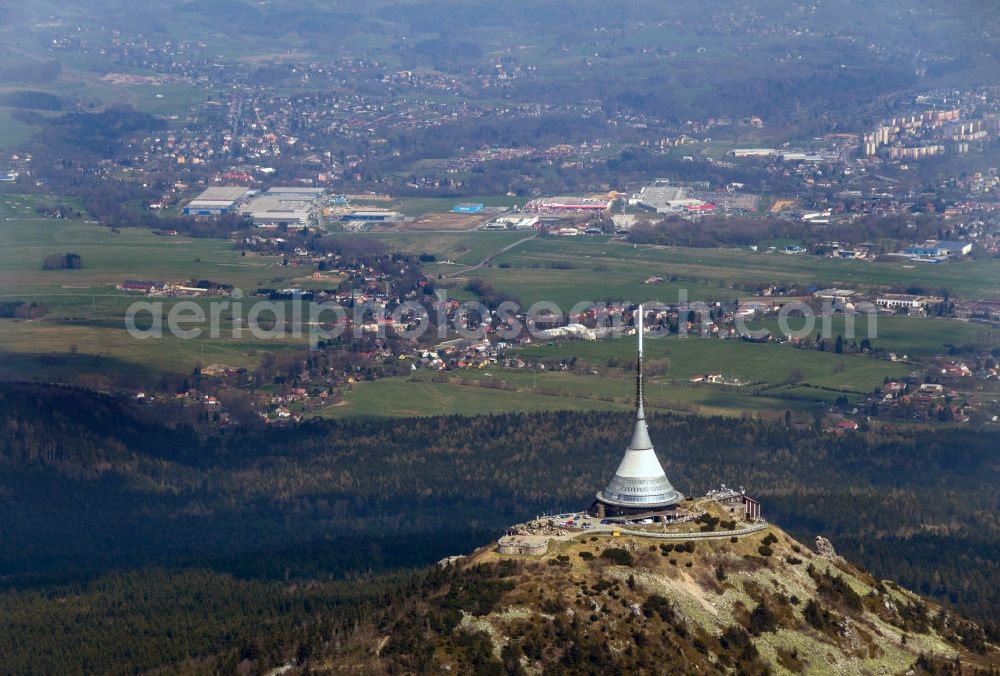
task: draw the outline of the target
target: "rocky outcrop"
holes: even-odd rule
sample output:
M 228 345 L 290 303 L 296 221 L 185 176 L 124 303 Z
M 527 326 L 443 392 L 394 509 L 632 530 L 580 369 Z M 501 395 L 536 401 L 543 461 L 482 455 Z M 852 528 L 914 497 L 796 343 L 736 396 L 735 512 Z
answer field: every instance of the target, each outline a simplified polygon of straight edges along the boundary
M 839 562 L 844 561 L 843 557 L 839 556 L 836 552 L 832 542 L 828 539 L 822 536 L 817 536 L 815 542 L 815 549 L 819 555 L 832 561 Z

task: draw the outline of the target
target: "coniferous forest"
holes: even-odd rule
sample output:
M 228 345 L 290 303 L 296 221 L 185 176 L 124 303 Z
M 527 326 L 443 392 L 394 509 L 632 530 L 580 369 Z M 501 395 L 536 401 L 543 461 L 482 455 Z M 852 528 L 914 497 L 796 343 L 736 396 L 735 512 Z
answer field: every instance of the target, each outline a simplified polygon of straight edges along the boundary
M 245 429 L 213 434 L 149 416 L 124 400 L 78 389 L 30 384 L 2 384 L 0 394 L 0 653 L 11 672 L 135 670 L 225 654 L 225 665 L 253 656 L 278 656 L 292 643 L 305 652 L 324 622 L 345 622 L 416 584 L 413 571 L 451 554 L 465 553 L 499 535 L 506 526 L 542 513 L 584 508 L 617 465 L 630 428 L 629 414 L 600 412 L 313 422 L 281 430 Z M 686 495 L 700 495 L 724 481 L 761 499 L 766 517 L 807 543 L 820 533 L 832 539 L 839 553 L 872 571 L 953 607 L 983 625 L 994 640 L 1000 636 L 1000 594 L 992 583 L 1000 565 L 996 453 L 1000 434 L 972 430 L 912 428 L 835 435 L 773 422 L 660 414 L 649 419 L 653 440 L 669 478 Z

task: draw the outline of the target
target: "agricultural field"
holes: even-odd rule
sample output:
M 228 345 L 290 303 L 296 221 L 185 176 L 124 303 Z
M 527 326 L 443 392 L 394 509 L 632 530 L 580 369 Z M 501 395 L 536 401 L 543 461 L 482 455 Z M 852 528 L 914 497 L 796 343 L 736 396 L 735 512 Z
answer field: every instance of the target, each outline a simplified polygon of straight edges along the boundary
M 389 416 L 421 416 L 445 414 L 479 415 L 521 411 L 585 410 L 628 410 L 634 406 L 634 374 L 624 374 L 622 378 L 557 372 L 541 373 L 500 369 L 462 371 L 450 374 L 446 382 L 436 382 L 426 375 L 390 378 L 356 384 L 344 396 L 342 401 L 313 413 L 320 417 Z M 662 379 L 649 379 L 646 390 L 646 407 L 650 412 L 667 411 L 729 416 L 756 415 L 775 415 L 786 410 L 805 412 L 814 408 L 830 394 L 819 390 L 815 396 L 805 391 L 788 399 L 729 388 L 672 383 Z
M 605 269 L 599 264 L 588 270 L 582 263 L 577 269 L 566 270 L 543 267 L 535 268 L 503 268 L 494 266 L 473 271 L 470 275 L 485 280 L 498 289 L 518 298 L 524 307 L 540 301 L 554 302 L 566 313 L 579 302 L 598 302 L 610 299 L 618 299 L 634 302 L 650 302 L 675 303 L 684 299 L 701 301 L 734 299 L 740 295 L 739 291 L 708 284 L 682 281 L 648 284 L 644 283 L 657 270 L 635 266 Z
M 485 222 L 489 218 L 484 215 L 473 215 L 435 212 L 422 215 L 415 220 L 398 224 L 398 229 L 405 231 L 467 231 L 474 230 Z
M 179 281 L 192 278 L 226 282 L 248 289 L 304 274 L 302 269 L 281 268 L 278 259 L 241 255 L 230 241 L 158 236 L 145 229 L 123 229 L 117 232 L 105 227 L 77 220 L 52 219 L 36 215 L 37 197 L 0 195 L 0 288 L 5 295 L 70 292 L 79 289 L 109 288 L 123 279 L 161 279 Z M 83 270 L 41 270 L 41 262 L 47 254 L 73 252 L 83 257 Z
M 537 238 L 523 243 L 493 260 L 491 265 L 469 273 L 518 298 L 526 305 L 542 300 L 555 302 L 567 310 L 580 301 L 599 301 L 611 298 L 639 301 L 677 302 L 684 291 L 688 300 L 722 300 L 748 296 L 748 292 L 732 286 L 745 283 L 882 289 L 919 286 L 929 293 L 947 292 L 962 299 L 982 297 L 984 288 L 1000 294 L 1000 261 L 989 259 L 955 261 L 940 265 L 851 261 L 734 249 L 692 249 L 629 245 L 603 237 L 580 238 Z M 473 264 L 526 235 L 512 232 L 412 233 L 366 233 L 406 252 L 434 254 L 438 259 Z M 676 280 L 653 284 L 644 283 L 653 275 Z M 456 271 L 428 265 L 429 273 Z
M 541 238 L 528 242 L 494 261 L 495 266 L 508 265 L 512 268 L 544 270 L 545 277 L 533 279 L 531 287 L 539 292 L 573 286 L 568 274 L 576 270 L 593 271 L 597 277 L 614 279 L 614 275 L 661 276 L 678 275 L 683 281 L 724 288 L 743 283 L 855 288 L 919 287 L 932 294 L 946 289 L 953 297 L 974 298 L 1000 293 L 1000 261 L 993 259 L 966 259 L 937 265 L 903 262 L 881 263 L 834 259 L 803 255 L 789 255 L 777 252 L 754 252 L 747 249 L 697 249 L 651 246 L 634 246 L 601 237 L 577 237 L 573 238 Z M 518 290 L 500 288 L 516 295 Z
M 238 339 L 232 337 L 231 324 L 224 321 L 219 339 L 182 340 L 165 333 L 162 338 L 136 339 L 126 331 L 122 317 L 119 313 L 116 318 L 76 319 L 0 320 L 0 380 L 36 380 L 42 382 L 79 383 L 85 377 L 91 385 L 102 389 L 106 386 L 140 387 L 166 375 L 189 375 L 197 368 L 213 363 L 236 368 L 255 368 L 268 353 L 308 349 L 305 339 L 256 340 L 247 331 Z M 164 303 L 164 312 L 169 311 L 170 303 Z M 108 309 L 98 307 L 97 312 Z
M 204 278 L 252 291 L 260 286 L 309 285 L 312 269 L 282 267 L 274 257 L 241 254 L 229 241 L 158 236 L 144 229 L 114 231 L 85 221 L 43 218 L 35 210 L 46 198 L 3 194 L 0 198 L 0 301 L 44 302 L 50 313 L 38 320 L 0 319 L 0 378 L 74 381 L 84 375 L 111 377 L 118 383 L 192 371 L 196 366 L 212 363 L 253 368 L 270 352 L 305 350 L 305 339 L 256 340 L 247 334 L 234 337 L 228 313 L 223 313 L 220 338 L 185 341 L 170 336 L 155 340 L 135 340 L 125 331 L 123 316 L 130 303 L 147 298 L 114 289 L 122 279 L 152 279 L 176 282 Z M 429 274 L 447 274 L 476 264 L 509 244 L 521 243 L 498 259 L 505 264 L 471 272 L 529 304 L 539 300 L 554 301 L 566 310 L 581 299 L 677 300 L 683 290 L 691 300 L 725 299 L 743 295 L 727 286 L 738 257 L 749 258 L 749 252 L 631 247 L 602 238 L 538 240 L 523 232 L 430 232 L 347 235 L 377 238 L 402 252 L 434 254 L 439 262 L 423 266 Z M 677 337 L 648 341 L 647 359 L 669 365 L 664 373 L 648 380 L 651 407 L 728 415 L 810 409 L 843 394 L 855 400 L 888 378 L 906 375 L 912 367 L 871 357 L 817 352 L 783 345 Z M 613 367 L 628 366 L 634 358 L 634 339 L 529 346 L 521 350 L 522 356 L 578 361 L 576 373 L 463 371 L 447 382 L 430 382 L 427 375 L 356 384 L 339 404 L 323 411 L 323 415 L 429 415 L 450 411 L 477 413 L 494 411 L 617 408 L 630 406 L 632 376 Z M 874 346 L 919 358 L 946 352 L 950 344 L 996 346 L 999 336 L 980 325 L 962 321 L 879 316 Z M 43 270 L 41 262 L 49 253 L 79 253 L 83 270 Z M 690 384 L 691 375 L 714 372 L 755 384 L 738 388 Z M 755 260 L 778 262 L 793 274 L 804 274 L 799 257 L 759 254 Z M 697 267 L 699 274 L 653 285 L 643 283 L 651 275 Z M 463 279 L 455 279 L 449 295 L 464 299 Z M 869 337 L 865 320 L 857 320 L 854 339 Z M 832 319 L 831 335 L 845 334 L 842 316 Z M 600 375 L 580 375 L 583 363 L 598 367 Z M 575 265 L 568 269 L 542 267 L 548 260 Z M 481 387 L 495 377 L 503 378 L 504 388 Z M 162 299 L 165 311 L 181 299 Z M 798 382 L 788 383 L 793 369 L 802 375 Z M 957 264 L 956 268 L 983 265 L 977 261 Z M 706 263 L 730 260 L 717 270 Z M 762 264 L 755 263 L 755 274 L 766 274 Z M 777 331 L 773 317 L 762 324 Z M 820 269 L 824 260 L 808 259 Z
M 874 348 L 896 353 L 900 357 L 926 358 L 948 353 L 949 347 L 974 345 L 986 350 L 1000 347 L 1000 331 L 978 323 L 955 319 L 913 317 L 902 315 L 879 315 L 871 319 L 863 315 L 856 316 L 853 323 L 853 332 L 848 330 L 843 316 L 838 315 L 829 319 L 829 337 L 843 336 L 848 342 L 868 338 Z M 747 329 L 765 328 L 774 335 L 781 335 L 777 319 L 772 317 L 762 322 L 747 322 Z M 789 318 L 788 328 L 794 331 L 802 330 L 806 324 L 803 319 Z M 812 335 L 824 332 L 822 319 L 817 319 Z
M 255 284 L 269 281 L 267 277 L 252 274 L 266 270 L 266 266 L 228 264 L 217 258 L 213 259 L 210 244 L 203 251 L 193 252 L 192 241 L 181 238 L 168 242 L 157 242 L 148 248 L 141 247 L 145 232 L 123 232 L 90 239 L 91 233 L 72 226 L 58 229 L 63 238 L 58 245 L 22 240 L 14 242 L 3 237 L 0 227 L 0 243 L 4 248 L 0 253 L 0 259 L 5 267 L 0 274 L 4 296 L 21 298 L 48 295 L 70 296 L 100 294 L 111 292 L 114 284 L 123 279 L 165 279 L 171 281 L 181 281 L 194 278 L 233 282 L 247 288 L 255 288 Z M 46 254 L 70 252 L 81 255 L 85 267 L 81 270 L 41 270 L 41 263 Z
M 492 232 L 475 231 L 471 232 L 391 232 L 387 233 L 371 232 L 357 234 L 337 234 L 336 237 L 363 237 L 376 239 L 386 242 L 393 250 L 415 255 L 426 253 L 433 255 L 440 261 L 451 261 L 469 266 L 477 264 L 487 257 L 508 245 L 530 236 L 531 233 L 502 231 Z M 433 272 L 452 272 L 459 268 L 451 266 L 442 266 L 448 269 L 437 270 L 430 266 Z
M 160 300 L 166 313 L 179 299 L 151 299 L 117 290 L 115 284 L 125 279 L 165 280 L 172 283 L 198 278 L 231 284 L 251 292 L 259 286 L 276 285 L 313 271 L 279 266 L 279 259 L 240 254 L 229 241 L 155 236 L 150 230 L 124 229 L 118 232 L 82 221 L 44 218 L 34 213 L 40 198 L 6 195 L 0 196 L 0 302 L 21 301 L 43 303 L 50 311 L 43 319 L 0 319 L 0 379 L 43 379 L 67 382 L 84 373 L 109 374 L 132 377 L 191 372 L 198 364 L 221 363 L 231 366 L 254 366 L 270 351 L 306 348 L 305 339 L 255 340 L 247 334 L 234 338 L 228 313 L 223 314 L 220 338 L 185 341 L 168 335 L 160 339 L 135 340 L 125 330 L 124 317 L 128 305 L 139 300 Z M 47 254 L 72 252 L 81 256 L 84 268 L 77 270 L 42 270 L 42 261 Z M 198 298 L 196 302 L 204 308 L 210 300 Z
M 161 85 L 154 85 L 140 84 L 126 86 L 127 97 L 138 110 L 157 116 L 167 116 L 202 106 L 209 97 L 209 92 L 203 88 L 190 85 L 168 83 Z
M 31 126 L 13 118 L 12 115 L 15 109 L 7 107 L 0 107 L 0 149 L 15 149 L 30 139 L 32 134 L 32 128 Z
M 863 355 L 848 355 L 802 349 L 787 345 L 750 343 L 737 340 L 674 336 L 646 341 L 645 356 L 647 360 L 670 360 L 665 379 L 685 381 L 694 375 L 721 372 L 724 377 L 766 383 L 770 386 L 779 386 L 787 382 L 790 372 L 797 369 L 801 374 L 801 385 L 841 390 L 858 394 L 869 392 L 887 377 L 892 378 L 907 375 L 911 369 L 904 365 Z M 635 338 L 624 337 L 605 341 L 577 341 L 530 346 L 518 351 L 522 357 L 567 360 L 574 358 L 592 365 L 622 365 L 631 363 L 635 358 Z
M 136 381 L 171 373 L 189 374 L 196 366 L 213 363 L 252 368 L 269 352 L 306 349 L 305 338 L 259 341 L 246 334 L 234 338 L 228 312 L 223 312 L 220 338 L 185 341 L 168 335 L 159 340 L 135 340 L 125 331 L 124 316 L 129 305 L 146 297 L 119 291 L 114 286 L 126 278 L 181 282 L 191 279 L 205 279 L 234 285 L 248 293 L 260 287 L 294 284 L 307 288 L 318 283 L 308 277 L 314 269 L 282 267 L 278 258 L 241 254 L 230 241 L 157 236 L 145 229 L 124 229 L 117 231 L 85 221 L 46 218 L 35 212 L 38 205 L 55 203 L 52 199 L 19 195 L 0 195 L 0 302 L 22 301 L 42 303 L 50 309 L 45 318 L 29 320 L 0 319 L 0 378 L 72 382 L 87 374 L 112 377 L 115 382 Z M 386 240 L 394 249 L 417 254 L 426 252 L 460 264 L 434 266 L 446 272 L 472 265 L 506 245 L 524 237 L 524 233 L 389 233 L 364 235 Z M 42 260 L 49 254 L 71 252 L 82 256 L 82 270 L 42 270 Z M 163 303 L 165 313 L 180 299 L 154 299 Z M 203 308 L 210 300 L 194 299 Z
M 782 414 L 785 410 L 805 414 L 844 395 L 852 402 L 881 384 L 884 379 L 908 375 L 908 366 L 864 356 L 813 352 L 788 346 L 755 344 L 731 341 L 674 338 L 647 341 L 647 360 L 661 367 L 668 362 L 666 373 L 646 378 L 647 409 L 729 416 Z M 468 369 L 436 377 L 426 374 L 357 383 L 340 402 L 315 413 L 323 417 L 378 416 L 421 416 L 452 412 L 471 415 L 514 411 L 620 409 L 634 405 L 634 338 L 603 341 L 582 341 L 528 347 L 517 351 L 521 356 L 571 361 L 575 357 L 574 372 L 496 369 Z M 688 382 L 690 376 L 715 371 L 753 384 L 740 387 Z M 791 370 L 800 372 L 801 382 L 787 383 Z M 585 372 L 587 364 L 597 367 Z
M 314 415 L 321 417 L 352 417 L 361 416 L 384 417 L 408 417 L 442 415 L 476 415 L 522 411 L 586 410 L 626 409 L 628 404 L 586 399 L 576 399 L 563 395 L 553 396 L 529 392 L 500 390 L 468 385 L 432 382 L 428 380 L 398 377 L 354 384 L 352 390 L 346 393 L 342 402 L 317 411 Z

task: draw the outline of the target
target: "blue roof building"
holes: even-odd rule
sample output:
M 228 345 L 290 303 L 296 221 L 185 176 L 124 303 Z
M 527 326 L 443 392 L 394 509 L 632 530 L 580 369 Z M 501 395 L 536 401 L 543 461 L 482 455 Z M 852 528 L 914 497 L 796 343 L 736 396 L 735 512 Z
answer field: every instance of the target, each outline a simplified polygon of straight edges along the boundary
M 922 258 L 930 258 L 945 257 L 955 255 L 965 255 L 971 252 L 972 246 L 971 242 L 953 241 L 943 241 L 930 242 L 910 246 L 905 249 L 904 253 L 910 256 Z

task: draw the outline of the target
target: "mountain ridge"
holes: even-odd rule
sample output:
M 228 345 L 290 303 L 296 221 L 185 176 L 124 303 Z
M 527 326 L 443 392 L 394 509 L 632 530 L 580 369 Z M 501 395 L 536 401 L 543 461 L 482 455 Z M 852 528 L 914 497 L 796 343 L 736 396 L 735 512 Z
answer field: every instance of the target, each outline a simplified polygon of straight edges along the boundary
M 552 541 L 542 556 L 500 554 L 493 543 L 464 556 L 446 558 L 411 596 L 387 606 L 377 620 L 356 630 L 319 663 L 310 666 L 321 671 L 380 673 L 418 672 L 451 673 L 844 673 L 994 673 L 1000 664 L 1000 652 L 978 626 L 892 582 L 877 579 L 838 556 L 829 541 L 817 537 L 817 550 L 806 547 L 772 524 L 744 537 L 669 542 L 625 534 L 604 533 Z

